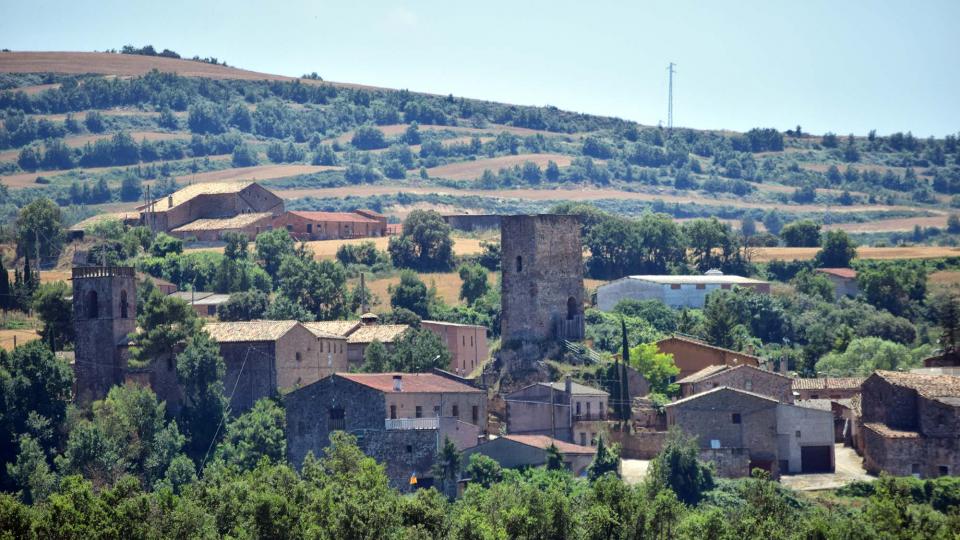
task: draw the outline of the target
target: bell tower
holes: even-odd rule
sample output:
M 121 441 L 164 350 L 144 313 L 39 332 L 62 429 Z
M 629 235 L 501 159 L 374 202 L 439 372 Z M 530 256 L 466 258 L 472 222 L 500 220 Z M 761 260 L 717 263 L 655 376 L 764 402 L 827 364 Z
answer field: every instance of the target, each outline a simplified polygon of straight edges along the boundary
M 137 303 L 135 269 L 131 267 L 88 266 L 84 267 L 74 267 L 72 271 L 74 321 L 76 338 L 75 352 L 76 396 L 78 402 L 87 403 L 104 397 L 113 385 L 122 383 L 126 360 L 126 337 L 136 329 Z

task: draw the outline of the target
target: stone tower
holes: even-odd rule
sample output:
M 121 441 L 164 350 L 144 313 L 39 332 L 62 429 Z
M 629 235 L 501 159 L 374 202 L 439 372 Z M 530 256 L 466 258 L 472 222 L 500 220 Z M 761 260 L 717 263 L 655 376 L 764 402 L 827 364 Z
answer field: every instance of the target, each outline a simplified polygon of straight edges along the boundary
M 584 302 L 583 267 L 579 217 L 571 215 L 521 215 L 503 217 L 501 223 L 502 283 L 502 315 L 501 332 L 504 343 L 555 340 L 559 339 L 580 340 L 584 334 L 583 306 Z
M 131 267 L 113 267 L 92 266 L 88 267 L 74 267 L 72 271 L 74 324 L 76 333 L 75 362 L 77 401 L 83 403 L 103 398 L 113 385 L 122 383 L 126 364 L 126 336 L 135 331 L 137 310 L 135 270 Z

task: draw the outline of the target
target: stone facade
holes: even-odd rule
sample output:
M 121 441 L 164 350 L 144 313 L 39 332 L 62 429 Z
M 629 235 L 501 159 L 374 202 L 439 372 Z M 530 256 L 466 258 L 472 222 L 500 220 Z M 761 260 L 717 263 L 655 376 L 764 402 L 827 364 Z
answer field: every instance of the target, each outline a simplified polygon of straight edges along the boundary
M 709 366 L 733 366 L 745 364 L 757 367 L 761 364 L 758 357 L 736 351 L 713 346 L 697 340 L 679 336 L 674 336 L 657 342 L 657 346 L 660 352 L 672 354 L 675 364 L 680 370 L 677 378 L 682 379 Z
M 137 290 L 135 274 L 133 267 L 74 267 L 72 273 L 74 326 L 76 335 L 75 350 L 75 371 L 78 402 L 85 403 L 105 397 L 111 386 L 124 382 L 127 358 L 127 335 L 136 331 Z
M 597 453 L 594 448 L 577 445 L 543 436 L 521 436 L 505 435 L 466 450 L 463 456 L 465 463 L 469 461 L 470 456 L 474 454 L 483 454 L 497 461 L 504 468 L 514 468 L 535 467 L 544 465 L 547 460 L 546 448 L 551 444 L 557 447 L 566 468 L 576 476 L 583 476 Z
M 284 228 L 294 237 L 301 240 L 345 239 L 387 236 L 387 217 L 368 210 L 359 210 L 354 212 L 324 212 L 288 211 L 276 218 L 273 223 L 274 228 Z
M 722 386 L 735 388 L 764 395 L 786 403 L 793 403 L 792 379 L 774 372 L 764 370 L 745 364 L 732 367 L 722 366 L 724 368 L 698 377 L 699 372 L 679 381 L 681 396 L 686 397 Z
M 451 362 L 448 368 L 450 372 L 463 376 L 470 374 L 487 360 L 489 353 L 487 346 L 486 326 L 460 324 L 436 321 L 425 321 L 421 321 L 421 327 L 430 331 L 438 336 L 451 353 Z
M 519 341 L 543 341 L 559 339 L 581 340 L 584 332 L 583 309 L 585 298 L 583 282 L 583 265 L 580 233 L 581 225 L 578 217 L 569 215 L 523 215 L 519 216 L 504 216 L 501 221 L 502 276 L 502 313 L 501 334 L 504 342 Z
M 606 420 L 609 394 L 600 390 L 567 381 L 563 383 L 537 383 L 520 389 L 507 395 L 504 399 L 506 406 L 507 430 L 509 434 L 544 435 L 585 446 L 595 444 L 596 435 L 602 431 L 601 423 Z
M 150 204 L 139 207 L 141 224 L 159 232 L 167 232 L 199 219 L 226 218 L 252 213 L 270 213 L 275 217 L 283 212 L 283 201 L 270 191 L 254 182 L 244 183 L 210 183 L 190 185 L 170 195 L 155 200 Z
M 818 268 L 816 271 L 827 278 L 833 286 L 835 298 L 839 299 L 845 297 L 855 297 L 859 295 L 859 289 L 857 279 L 857 272 L 850 268 Z
M 861 384 L 866 380 L 862 377 L 846 377 L 838 378 L 828 377 L 826 378 L 797 378 L 793 380 L 793 393 L 796 400 L 807 400 L 826 399 L 835 400 L 850 399 L 861 392 Z

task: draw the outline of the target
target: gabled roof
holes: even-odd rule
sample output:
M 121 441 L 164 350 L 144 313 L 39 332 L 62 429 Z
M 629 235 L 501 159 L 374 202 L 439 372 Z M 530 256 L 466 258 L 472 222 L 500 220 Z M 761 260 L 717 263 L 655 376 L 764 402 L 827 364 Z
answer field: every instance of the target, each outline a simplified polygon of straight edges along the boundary
M 857 272 L 851 268 L 819 268 L 815 271 L 822 273 L 846 279 L 855 279 L 857 276 Z
M 832 401 L 828 399 L 809 399 L 807 400 L 797 400 L 792 404 L 798 407 L 814 409 L 825 411 L 832 411 Z
M 343 337 L 347 337 L 360 326 L 360 321 L 354 320 L 344 321 L 346 320 L 336 320 L 332 321 L 324 321 L 306 322 L 302 324 L 308 329 L 316 334 L 325 334 L 319 337 L 324 337 L 327 335 L 335 335 Z
M 229 230 L 238 229 L 249 226 L 266 219 L 272 219 L 272 214 L 268 212 L 266 213 L 244 213 L 238 214 L 232 217 L 220 218 L 200 218 L 173 229 L 171 232 L 185 232 L 215 230 Z
M 878 370 L 873 375 L 883 379 L 891 384 L 912 389 L 927 398 L 939 398 L 960 397 L 960 377 L 948 375 L 930 375 Z
M 792 390 L 807 390 L 856 389 L 860 387 L 865 379 L 864 377 L 825 377 L 823 378 L 797 378 L 793 380 Z
M 346 222 L 369 223 L 377 223 L 377 220 L 354 212 L 332 212 L 310 211 L 289 211 L 290 214 L 310 221 L 319 222 Z
M 712 345 L 700 340 L 678 335 L 672 335 L 672 336 L 662 339 L 656 342 L 657 345 L 664 342 L 671 341 L 680 341 L 701 347 L 716 350 L 746 358 L 754 359 L 759 363 L 760 359 L 759 357 L 745 353 Z
M 915 431 L 905 431 L 893 429 L 882 423 L 863 423 L 864 427 L 886 438 L 911 439 L 916 438 L 920 438 L 920 434 Z
M 769 282 L 735 275 L 711 274 L 709 275 L 633 275 L 627 276 L 615 281 L 628 280 L 632 280 L 643 281 L 660 284 L 764 284 Z
M 339 373 L 334 375 L 385 393 L 483 393 L 484 391 L 469 385 L 432 373 L 405 373 L 391 372 L 389 373 Z M 401 391 L 394 390 L 394 376 L 401 376 Z
M 592 447 L 583 446 L 551 438 L 551 437 L 543 435 L 502 435 L 501 438 L 539 449 L 545 450 L 552 444 L 556 447 L 561 454 L 596 454 L 596 449 Z
M 182 299 L 188 303 L 195 302 L 205 298 L 211 296 L 216 293 L 209 292 L 193 291 L 178 291 L 167 295 L 170 297 Z
M 348 343 L 370 343 L 375 340 L 385 343 L 392 343 L 401 337 L 401 335 L 411 328 L 407 325 L 371 325 L 361 326 L 349 334 L 347 338 Z
M 244 321 L 208 323 L 203 328 L 217 343 L 242 342 L 253 342 L 276 341 L 285 335 L 292 329 L 300 324 L 295 320 L 279 321 L 267 321 Z
M 721 392 L 730 392 L 743 395 L 743 396 L 756 398 L 776 404 L 781 403 L 777 399 L 760 394 L 735 388 L 725 386 L 721 386 L 685 398 L 674 401 L 665 405 L 666 408 L 688 403 L 708 397 Z
M 153 201 L 154 211 L 159 212 L 164 212 L 185 203 L 194 198 L 204 195 L 214 195 L 238 193 L 256 183 L 252 181 L 246 181 L 244 182 L 212 182 L 193 184 L 185 187 L 165 197 L 158 197 Z M 143 210 L 150 206 L 146 204 L 138 207 L 139 210 Z M 172 197 L 172 204 L 169 202 Z
M 602 395 L 608 397 L 609 393 L 603 390 L 595 388 L 575 382 L 571 382 L 571 394 L 575 396 L 579 395 L 594 396 Z M 544 383 L 542 382 L 537 384 L 545 386 L 552 386 L 554 390 L 561 391 L 565 391 L 565 382 L 561 381 L 557 382 Z
M 776 372 L 764 370 L 748 364 L 740 364 L 735 366 L 723 365 L 716 365 L 708 366 L 678 381 L 678 384 L 696 383 L 708 380 L 723 373 L 732 372 L 736 370 L 752 370 L 763 374 L 781 378 L 788 381 L 792 379 Z

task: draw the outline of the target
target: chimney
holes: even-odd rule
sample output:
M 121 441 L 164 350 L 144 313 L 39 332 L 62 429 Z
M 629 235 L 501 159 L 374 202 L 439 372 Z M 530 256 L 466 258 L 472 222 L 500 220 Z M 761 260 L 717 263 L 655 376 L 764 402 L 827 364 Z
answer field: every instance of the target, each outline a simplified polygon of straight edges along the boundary
M 173 199 L 172 195 L 168 195 L 167 200 L 168 204 L 168 208 L 172 208 L 173 206 Z
M 393 388 L 395 392 L 401 392 L 402 390 L 402 375 L 397 374 L 393 376 Z
M 564 382 L 564 388 L 565 392 L 569 395 L 572 395 L 572 380 L 571 375 L 567 374 L 565 377 Z

